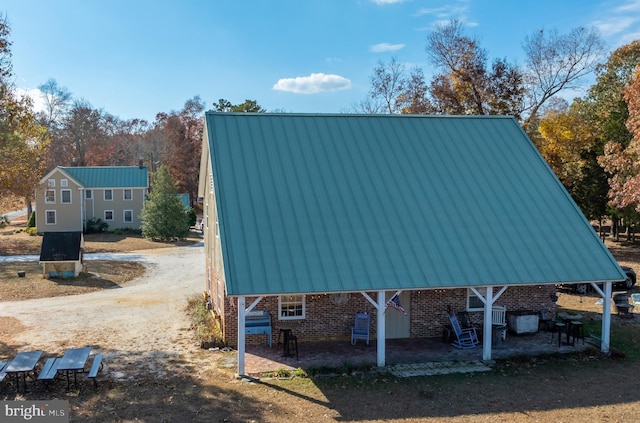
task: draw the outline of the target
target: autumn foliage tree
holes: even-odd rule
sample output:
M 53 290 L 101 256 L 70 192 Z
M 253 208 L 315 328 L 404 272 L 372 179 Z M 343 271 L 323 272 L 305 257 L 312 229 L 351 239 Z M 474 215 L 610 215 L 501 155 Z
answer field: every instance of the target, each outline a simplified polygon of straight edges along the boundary
M 631 83 L 624 89 L 624 99 L 627 104 L 629 116 L 626 122 L 627 129 L 631 135 L 631 140 L 625 148 L 620 142 L 610 142 L 605 145 L 605 156 L 600 160 L 607 171 L 612 175 L 610 179 L 610 196 L 611 204 L 619 208 L 632 207 L 640 213 L 640 64 L 635 69 Z
M 8 22 L 6 17 L 0 17 L 0 196 L 12 195 L 24 198 L 27 208 L 31 207 L 32 194 L 43 172 L 43 163 L 42 159 L 49 143 L 44 128 L 37 124 L 30 99 L 17 95 L 12 82 L 12 75 L 11 54 L 9 36 L 10 31 Z

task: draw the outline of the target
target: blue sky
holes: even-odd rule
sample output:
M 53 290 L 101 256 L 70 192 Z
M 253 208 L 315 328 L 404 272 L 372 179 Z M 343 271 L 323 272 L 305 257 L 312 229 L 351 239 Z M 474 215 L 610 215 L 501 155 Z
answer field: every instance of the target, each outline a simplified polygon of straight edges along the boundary
M 456 18 L 465 23 L 468 35 L 476 36 L 491 58 L 506 58 L 513 63 L 522 63 L 522 42 L 525 36 L 541 28 L 563 32 L 579 26 L 598 27 L 609 51 L 640 37 L 640 0 L 532 0 L 311 0 L 249 1 L 187 0 L 182 2 L 158 0 L 0 0 L 0 12 L 6 13 L 10 23 L 15 82 L 20 89 L 33 90 L 51 78 L 69 90 L 76 99 L 85 99 L 95 107 L 123 119 L 142 118 L 153 122 L 156 113 L 181 109 L 187 99 L 199 94 L 209 108 L 222 97 L 235 104 L 251 98 L 270 111 L 325 113 L 351 111 L 352 105 L 365 98 L 370 86 L 369 78 L 378 60 L 388 61 L 393 55 L 410 67 L 419 66 L 429 81 L 433 69 L 426 60 L 425 37 L 435 25 Z

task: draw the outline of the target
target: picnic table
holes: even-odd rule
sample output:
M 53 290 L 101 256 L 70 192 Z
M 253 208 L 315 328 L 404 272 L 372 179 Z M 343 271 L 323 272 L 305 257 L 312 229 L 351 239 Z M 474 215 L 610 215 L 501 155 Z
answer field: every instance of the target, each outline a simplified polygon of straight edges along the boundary
M 16 380 L 16 391 L 19 391 L 19 386 L 20 376 L 22 376 L 24 390 L 26 393 L 26 374 L 33 371 L 42 354 L 41 350 L 34 351 L 20 352 L 9 362 L 5 366 L 1 371 L 7 374 L 15 374 Z
M 84 372 L 84 368 L 90 353 L 91 349 L 90 347 L 83 347 L 81 348 L 74 348 L 66 350 L 64 354 L 54 365 L 57 371 L 62 371 L 66 372 L 67 382 L 67 388 L 70 388 L 70 374 L 73 374 L 74 378 L 74 383 L 77 387 L 77 373 L 81 373 Z

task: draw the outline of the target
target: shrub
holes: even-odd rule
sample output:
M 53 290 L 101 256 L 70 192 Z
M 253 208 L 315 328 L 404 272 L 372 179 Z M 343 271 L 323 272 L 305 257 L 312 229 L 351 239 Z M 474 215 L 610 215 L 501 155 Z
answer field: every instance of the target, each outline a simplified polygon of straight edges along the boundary
M 8 217 L 5 215 L 1 215 L 0 218 L 0 228 L 2 228 L 6 227 L 6 225 L 10 223 Z
M 205 344 L 213 343 L 222 345 L 221 333 L 213 315 L 207 308 L 207 301 L 200 295 L 196 295 L 188 300 L 187 311 L 190 315 L 192 324 L 191 327 L 195 332 L 196 341 L 202 346 Z
M 87 234 L 95 233 L 99 233 L 107 231 L 108 227 L 107 223 L 98 218 L 93 218 L 85 221 L 85 228 L 84 233 Z
M 26 228 L 28 229 L 37 227 L 36 226 L 36 218 L 35 211 L 32 211 L 32 212 L 28 220 Z
M 195 209 L 191 207 L 187 213 L 189 222 L 189 226 L 195 226 L 196 220 L 197 218 Z
M 37 233 L 37 229 L 34 225 L 33 227 L 29 227 L 25 229 L 25 231 L 28 235 L 33 236 L 35 236 Z

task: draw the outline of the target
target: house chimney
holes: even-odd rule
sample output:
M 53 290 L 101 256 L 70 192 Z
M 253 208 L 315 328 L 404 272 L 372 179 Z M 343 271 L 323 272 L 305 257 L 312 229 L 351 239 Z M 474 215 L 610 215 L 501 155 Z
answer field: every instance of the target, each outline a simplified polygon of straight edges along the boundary
M 143 166 L 143 159 L 141 158 L 139 158 L 138 163 L 139 168 L 141 169 Z
M 77 162 L 76 158 L 72 158 L 72 162 L 71 165 L 72 167 L 76 167 L 77 166 Z

